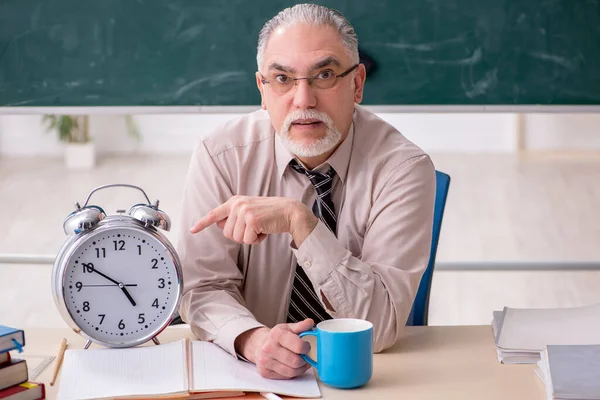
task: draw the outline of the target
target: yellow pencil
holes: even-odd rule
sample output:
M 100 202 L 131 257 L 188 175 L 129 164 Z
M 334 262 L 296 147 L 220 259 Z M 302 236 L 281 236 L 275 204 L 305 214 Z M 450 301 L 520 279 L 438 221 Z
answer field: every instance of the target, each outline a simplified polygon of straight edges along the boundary
M 51 386 L 53 386 L 58 376 L 59 371 L 62 364 L 62 363 L 67 346 L 67 342 L 66 338 L 63 338 L 60 344 L 57 357 L 52 379 L 50 383 Z

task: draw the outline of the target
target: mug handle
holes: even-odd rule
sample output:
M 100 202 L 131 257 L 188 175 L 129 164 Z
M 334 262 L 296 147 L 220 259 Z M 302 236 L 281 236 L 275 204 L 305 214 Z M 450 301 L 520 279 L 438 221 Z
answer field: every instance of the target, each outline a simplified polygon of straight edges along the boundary
M 313 367 L 317 369 L 318 369 L 318 363 L 311 359 L 308 355 L 300 354 L 301 357 Z M 318 335 L 317 331 L 311 330 L 309 331 L 301 332 L 299 335 L 300 339 L 301 338 L 305 336 L 314 336 L 318 339 Z

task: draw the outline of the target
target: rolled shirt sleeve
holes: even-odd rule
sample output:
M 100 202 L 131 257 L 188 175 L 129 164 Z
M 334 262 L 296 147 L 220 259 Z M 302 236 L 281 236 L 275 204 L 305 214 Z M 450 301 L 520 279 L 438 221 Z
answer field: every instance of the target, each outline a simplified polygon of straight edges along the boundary
M 207 213 L 229 199 L 233 194 L 226 183 L 227 181 L 202 142 L 200 143 L 193 154 L 186 179 L 183 200 L 182 228 L 178 251 L 183 267 L 184 288 L 180 308 L 180 313 L 183 320 L 190 324 L 193 333 L 201 340 L 212 341 L 236 357 L 234 342 L 238 335 L 250 329 L 263 326 L 246 307 L 240 288 L 242 284 L 243 275 L 236 262 L 241 245 L 224 237 L 221 230 L 217 226 L 213 225 L 194 235 L 189 233 L 189 228 Z

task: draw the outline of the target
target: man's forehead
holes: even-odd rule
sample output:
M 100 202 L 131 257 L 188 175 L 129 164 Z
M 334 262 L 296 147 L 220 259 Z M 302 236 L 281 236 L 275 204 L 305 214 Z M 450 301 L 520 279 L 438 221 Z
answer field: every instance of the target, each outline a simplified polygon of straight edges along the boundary
M 333 65 L 339 65 L 347 63 L 348 54 L 339 34 L 335 29 L 329 26 L 315 26 L 304 24 L 296 24 L 288 27 L 279 28 L 273 32 L 267 44 L 264 55 L 264 69 L 268 68 L 274 64 L 292 69 L 304 69 L 313 68 L 322 63 Z
M 335 66 L 340 67 L 342 62 L 335 56 L 329 55 L 331 56 L 325 56 L 312 62 L 309 60 L 305 64 L 309 66 L 303 69 L 316 70 L 327 67 Z M 285 72 L 294 73 L 298 72 L 298 68 L 293 65 L 288 65 L 284 63 L 276 61 L 269 61 L 266 66 L 268 70 L 276 70 Z M 273 57 L 273 59 L 277 59 L 277 57 Z

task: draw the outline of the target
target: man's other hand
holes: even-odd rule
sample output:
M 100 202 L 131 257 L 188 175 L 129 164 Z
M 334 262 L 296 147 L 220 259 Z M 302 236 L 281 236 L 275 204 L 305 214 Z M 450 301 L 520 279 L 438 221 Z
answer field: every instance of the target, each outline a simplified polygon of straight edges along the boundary
M 271 329 L 264 327 L 253 329 L 243 333 L 236 339 L 235 345 L 236 351 L 250 361 L 255 363 L 261 376 L 271 379 L 290 379 L 300 375 L 310 368 L 310 367 L 299 354 L 308 354 L 311 345 L 297 336 L 302 332 L 312 329 L 314 323 L 311 318 L 297 323 L 279 324 Z

